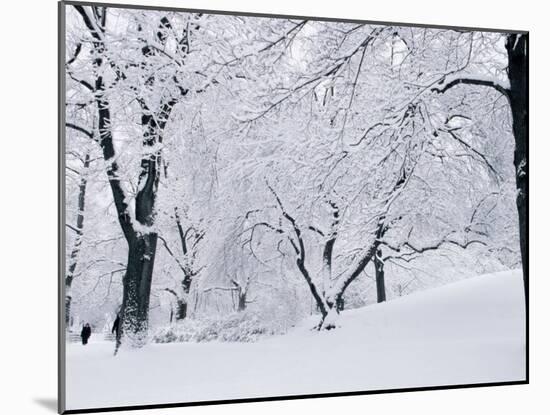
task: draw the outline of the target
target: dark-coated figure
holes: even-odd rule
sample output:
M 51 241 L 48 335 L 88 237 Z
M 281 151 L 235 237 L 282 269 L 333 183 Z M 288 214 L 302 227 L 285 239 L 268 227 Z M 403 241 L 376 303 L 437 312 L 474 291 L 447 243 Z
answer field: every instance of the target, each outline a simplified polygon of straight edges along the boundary
M 87 344 L 89 339 L 91 335 L 91 328 L 88 322 L 83 327 L 81 333 L 82 344 L 85 345 Z

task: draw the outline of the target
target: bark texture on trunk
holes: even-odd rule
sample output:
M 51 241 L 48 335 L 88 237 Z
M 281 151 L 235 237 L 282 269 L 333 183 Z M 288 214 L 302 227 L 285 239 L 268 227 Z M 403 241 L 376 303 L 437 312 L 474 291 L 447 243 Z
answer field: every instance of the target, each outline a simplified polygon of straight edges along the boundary
M 148 326 L 148 316 L 151 286 L 156 251 L 157 237 L 156 233 L 140 234 L 129 243 L 127 270 L 123 280 L 123 301 L 121 311 L 121 320 L 122 324 L 119 337 L 123 335 L 131 347 L 141 347 L 146 343 Z
M 508 75 L 510 83 L 510 102 L 515 142 L 514 163 L 516 175 L 517 197 L 516 201 L 519 219 L 520 245 L 524 280 L 527 290 L 528 270 L 528 260 L 527 243 L 528 231 L 527 226 L 528 204 L 528 162 L 527 158 L 528 140 L 528 65 L 527 53 L 528 41 L 526 34 L 508 34 L 506 42 L 506 48 L 508 56 Z

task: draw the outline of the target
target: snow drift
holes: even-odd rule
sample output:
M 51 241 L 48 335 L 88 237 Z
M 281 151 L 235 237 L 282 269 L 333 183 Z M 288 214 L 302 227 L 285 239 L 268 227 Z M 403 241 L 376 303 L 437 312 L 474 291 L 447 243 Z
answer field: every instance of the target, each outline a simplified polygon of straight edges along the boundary
M 151 344 L 140 350 L 123 350 L 114 358 L 112 343 L 92 340 L 90 345 L 70 344 L 67 348 L 67 409 L 136 405 L 354 391 L 524 380 L 525 376 L 525 319 L 522 275 L 519 270 L 476 277 L 400 298 L 394 301 L 343 312 L 338 321 L 336 330 L 320 332 L 310 330 L 318 320 L 318 316 L 313 316 L 287 334 L 252 343 L 189 343 Z

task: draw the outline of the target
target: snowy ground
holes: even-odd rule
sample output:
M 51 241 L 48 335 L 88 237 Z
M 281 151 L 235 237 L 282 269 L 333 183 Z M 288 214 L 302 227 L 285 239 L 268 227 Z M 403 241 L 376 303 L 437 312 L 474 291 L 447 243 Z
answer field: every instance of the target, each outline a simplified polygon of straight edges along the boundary
M 521 273 L 515 271 L 482 276 L 404 297 L 387 303 L 344 312 L 339 321 L 340 328 L 329 332 L 314 332 L 309 329 L 315 321 L 309 320 L 286 335 L 250 344 L 224 343 L 200 343 L 152 344 L 139 351 L 125 351 L 113 358 L 113 343 L 93 342 L 85 347 L 79 344 L 69 344 L 67 352 L 67 409 L 151 404 L 352 391 L 523 380 L 525 376 L 525 324 L 523 290 Z

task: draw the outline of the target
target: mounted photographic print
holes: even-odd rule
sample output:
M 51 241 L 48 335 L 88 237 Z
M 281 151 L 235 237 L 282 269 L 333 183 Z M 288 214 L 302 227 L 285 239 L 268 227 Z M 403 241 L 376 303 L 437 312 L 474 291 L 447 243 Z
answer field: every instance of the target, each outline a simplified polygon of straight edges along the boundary
M 528 32 L 227 12 L 70 2 L 60 2 L 60 142 L 59 411 L 65 413 L 403 391 L 484 385 L 527 383 L 528 173 Z

